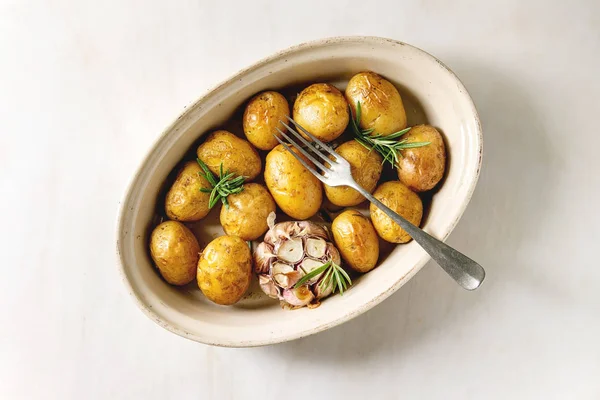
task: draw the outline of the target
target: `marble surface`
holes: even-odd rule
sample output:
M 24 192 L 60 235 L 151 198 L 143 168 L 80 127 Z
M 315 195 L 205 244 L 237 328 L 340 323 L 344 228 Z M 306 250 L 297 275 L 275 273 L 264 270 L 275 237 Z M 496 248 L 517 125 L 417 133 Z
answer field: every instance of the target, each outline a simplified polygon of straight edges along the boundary
M 570 2 L 524 1 L 313 1 L 293 2 L 256 0 L 252 2 L 161 0 L 52 1 L 0 0 L 0 202 L 4 215 L 0 239 L 2 255 L 0 290 L 0 399 L 218 399 L 269 398 L 301 399 L 316 394 L 335 399 L 600 399 L 600 270 L 597 258 L 600 195 L 598 119 L 600 91 L 600 3 L 594 0 Z M 403 288 L 375 309 L 335 329 L 294 342 L 251 350 L 214 348 L 182 339 L 157 326 L 138 310 L 119 280 L 114 253 L 114 229 L 118 203 L 133 170 L 164 127 L 203 92 L 242 67 L 287 46 L 316 38 L 353 34 L 390 37 L 416 45 L 444 60 L 465 83 L 479 109 L 484 129 L 484 166 L 473 200 L 448 242 L 486 266 L 489 277 L 478 292 L 464 292 L 431 263 Z

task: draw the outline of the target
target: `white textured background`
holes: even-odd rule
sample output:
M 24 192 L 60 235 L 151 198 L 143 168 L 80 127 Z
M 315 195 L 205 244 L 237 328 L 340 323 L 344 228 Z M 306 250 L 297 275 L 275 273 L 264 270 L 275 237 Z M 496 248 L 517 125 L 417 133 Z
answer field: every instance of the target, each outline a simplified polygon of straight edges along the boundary
M 0 232 L 0 399 L 204 399 L 281 398 L 289 400 L 321 397 L 347 399 L 600 399 L 600 274 L 599 249 L 600 203 L 600 3 L 596 1 L 359 1 L 200 1 L 118 0 L 52 1 L 0 0 L 0 203 L 3 216 Z M 344 325 L 303 340 L 265 348 L 237 349 L 213 348 L 179 338 L 151 322 L 134 306 L 118 276 L 114 253 L 114 227 L 118 202 L 135 167 L 164 127 L 203 92 L 239 69 L 289 45 L 322 37 L 357 34 L 385 36 L 411 43 L 439 57 L 461 77 L 479 109 L 484 129 L 484 168 L 472 202 L 449 241 L 488 268 L 487 281 L 477 293 L 464 292 L 432 263 L 382 305 Z

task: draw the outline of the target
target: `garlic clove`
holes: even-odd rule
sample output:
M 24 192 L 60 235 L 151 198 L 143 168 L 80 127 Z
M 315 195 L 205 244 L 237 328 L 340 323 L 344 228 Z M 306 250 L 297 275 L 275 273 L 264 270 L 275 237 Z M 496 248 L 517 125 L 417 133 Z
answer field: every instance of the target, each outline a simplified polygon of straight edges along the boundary
M 277 257 L 282 260 L 289 263 L 296 263 L 300 261 L 304 255 L 303 243 L 301 238 L 297 237 L 286 241 L 281 244 L 277 250 Z
M 306 253 L 310 256 L 316 258 L 321 258 L 325 255 L 327 247 L 327 243 L 323 239 L 319 238 L 308 238 L 306 241 Z
M 278 262 L 273 264 L 272 269 L 272 276 L 275 282 L 280 286 L 284 288 L 288 288 L 293 285 L 290 282 L 290 278 L 289 274 L 296 272 L 292 266 L 282 263 Z
M 266 295 L 272 298 L 276 299 L 280 297 L 280 291 L 279 289 L 268 275 L 259 275 L 259 283 L 261 288 Z
M 304 285 L 300 287 L 295 289 L 288 289 L 283 291 L 283 297 L 286 302 L 293 306 L 301 307 L 306 305 L 310 303 L 314 299 L 314 295 L 308 287 Z
M 265 242 L 261 242 L 256 248 L 254 254 L 255 272 L 259 274 L 264 274 L 269 272 L 270 264 L 271 260 L 275 258 L 275 256 L 273 253 L 273 247 Z
M 322 261 L 316 260 L 309 258 L 305 258 L 300 265 L 300 267 L 304 272 L 306 274 L 310 273 L 312 271 L 317 268 L 321 267 L 324 263 Z M 312 284 L 318 281 L 323 274 L 324 273 L 322 273 L 318 275 L 309 280 L 309 284 Z

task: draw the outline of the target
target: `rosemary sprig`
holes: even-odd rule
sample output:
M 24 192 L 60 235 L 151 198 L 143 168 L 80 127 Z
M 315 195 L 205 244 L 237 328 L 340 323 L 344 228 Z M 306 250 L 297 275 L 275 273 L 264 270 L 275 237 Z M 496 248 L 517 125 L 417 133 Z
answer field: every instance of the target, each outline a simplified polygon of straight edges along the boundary
M 294 286 L 294 288 L 298 288 L 313 278 L 323 273 L 325 273 L 318 284 L 321 291 L 325 291 L 327 289 L 332 288 L 332 293 L 339 291 L 341 296 L 352 283 L 351 279 L 344 269 L 332 261 L 330 261 L 304 275 Z
M 229 209 L 229 204 L 227 198 L 230 194 L 236 194 L 243 191 L 243 184 L 245 180 L 244 176 L 233 177 L 236 175 L 233 172 L 223 171 L 223 163 L 220 164 L 220 169 L 218 178 L 213 174 L 205 163 L 198 158 L 197 161 L 203 171 L 202 175 L 209 181 L 211 188 L 200 188 L 200 191 L 206 193 L 210 193 L 209 202 L 209 208 L 214 207 L 219 200 Z
M 351 121 L 352 130 L 356 141 L 368 149 L 377 151 L 383 158 L 383 163 L 388 162 L 393 166 L 397 165 L 401 156 L 400 150 L 404 149 L 422 147 L 431 143 L 429 142 L 408 142 L 408 139 L 397 140 L 411 130 L 411 126 L 389 135 L 385 135 L 374 133 L 374 129 L 361 130 L 360 126 L 361 114 L 361 103 L 357 100 L 356 113 L 355 117 Z

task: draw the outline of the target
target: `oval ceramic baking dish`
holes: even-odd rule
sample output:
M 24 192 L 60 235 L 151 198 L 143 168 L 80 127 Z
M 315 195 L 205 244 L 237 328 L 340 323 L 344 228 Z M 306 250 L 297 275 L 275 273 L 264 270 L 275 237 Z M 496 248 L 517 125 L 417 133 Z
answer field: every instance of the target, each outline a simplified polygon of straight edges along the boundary
M 443 132 L 450 155 L 444 184 L 434 196 L 423 228 L 437 238 L 447 238 L 468 204 L 478 178 L 482 151 L 482 132 L 475 107 L 464 86 L 450 70 L 438 60 L 420 49 L 394 40 L 372 37 L 343 37 L 316 41 L 296 46 L 273 55 L 238 73 L 213 89 L 185 111 L 159 138 L 139 167 L 121 203 L 117 226 L 117 253 L 123 279 L 130 293 L 142 311 L 161 326 L 181 336 L 207 344 L 236 347 L 258 346 L 291 340 L 319 332 L 344 322 L 370 309 L 392 294 L 418 272 L 430 257 L 414 242 L 396 247 L 376 269 L 356 280 L 353 288 L 342 296 L 331 296 L 317 309 L 282 310 L 276 302 L 259 295 L 260 289 L 254 286 L 244 300 L 231 307 L 218 306 L 207 301 L 193 285 L 178 289 L 165 283 L 154 269 L 147 248 L 149 230 L 154 218 L 158 195 L 166 178 L 199 137 L 221 125 L 254 94 L 266 89 L 276 89 L 304 82 L 330 81 L 342 89 L 351 75 L 364 70 L 375 71 L 395 83 L 406 101 L 409 126 L 426 121 Z

